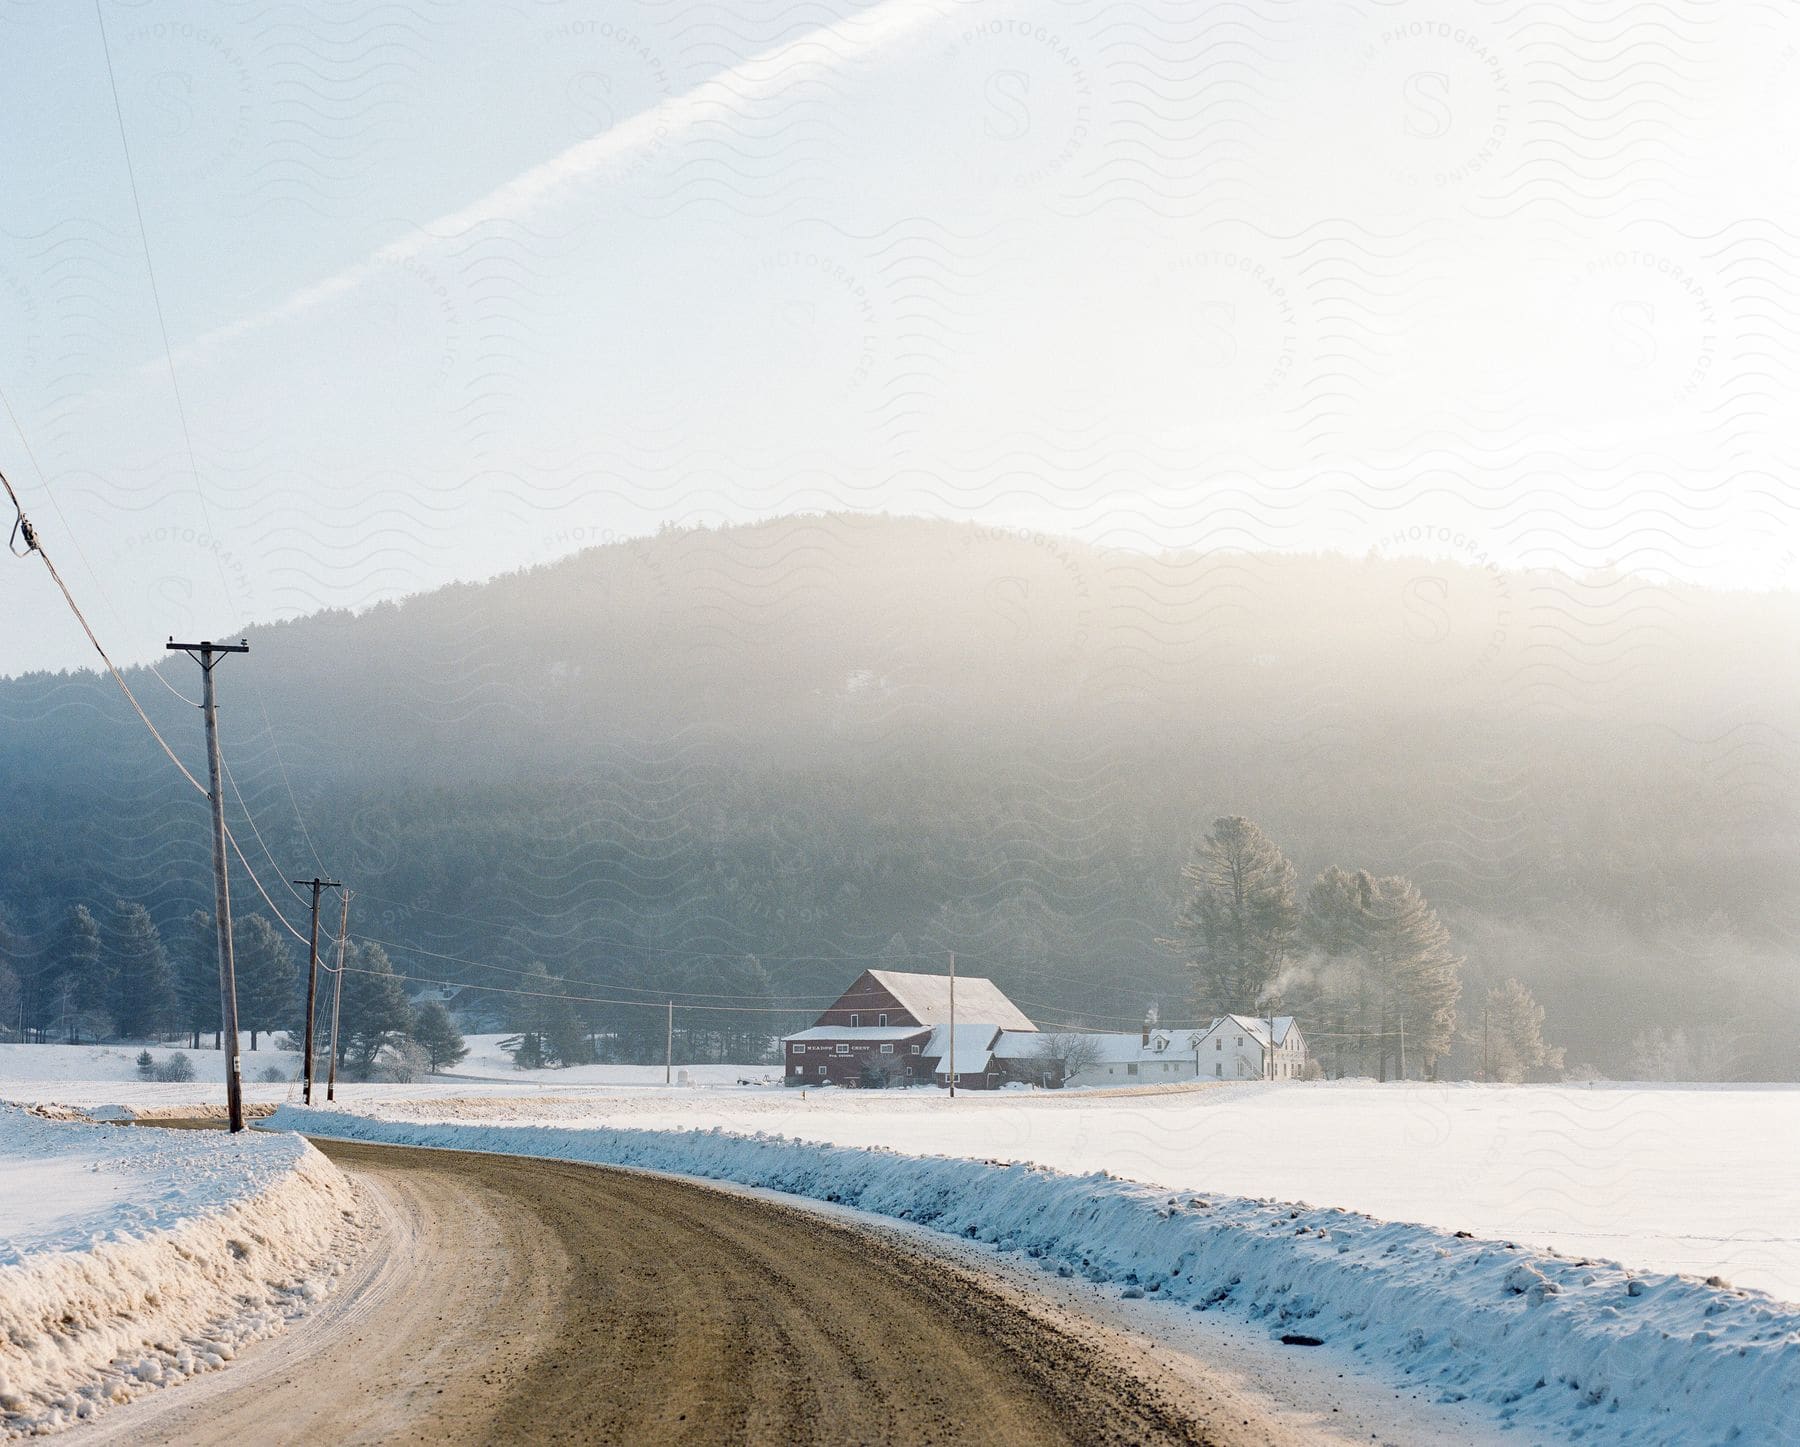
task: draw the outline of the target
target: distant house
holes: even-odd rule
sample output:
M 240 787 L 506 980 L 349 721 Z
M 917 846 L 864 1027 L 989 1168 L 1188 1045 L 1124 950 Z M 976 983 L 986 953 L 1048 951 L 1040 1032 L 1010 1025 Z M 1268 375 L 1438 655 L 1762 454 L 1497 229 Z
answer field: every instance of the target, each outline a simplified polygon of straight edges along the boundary
M 1209 1029 L 1194 1035 L 1194 1045 L 1202 1078 L 1233 1080 L 1258 1079 L 1286 1080 L 1302 1078 L 1307 1067 L 1307 1046 L 1297 1022 L 1290 1015 L 1270 1018 L 1227 1015 L 1215 1021 Z
M 823 1084 L 848 1085 L 951 1083 L 950 986 L 949 976 L 869 969 L 863 973 L 811 1027 L 783 1038 L 784 1078 L 789 1085 Z M 1005 1076 L 992 1051 L 1003 1032 L 1034 1033 L 1037 1027 L 989 979 L 959 976 L 955 982 L 955 1083 L 962 1088 L 995 1088 Z
M 1135 1032 L 1077 1032 L 1028 1036 L 1004 1035 L 995 1049 L 1011 1078 L 1048 1086 L 1114 1086 L 1191 1081 L 1200 1075 L 1192 1045 L 1193 1033 L 1146 1026 Z
M 1091 1087 L 1171 1083 L 1198 1080 L 1298 1079 L 1306 1072 L 1306 1045 L 1301 1031 L 1291 1017 L 1275 1017 L 1272 1048 L 1270 1020 L 1232 1015 L 1220 1018 L 1205 1030 L 1172 1030 L 1147 1024 L 1136 1032 L 1003 1033 L 992 1050 L 1008 1077 L 1048 1086 Z

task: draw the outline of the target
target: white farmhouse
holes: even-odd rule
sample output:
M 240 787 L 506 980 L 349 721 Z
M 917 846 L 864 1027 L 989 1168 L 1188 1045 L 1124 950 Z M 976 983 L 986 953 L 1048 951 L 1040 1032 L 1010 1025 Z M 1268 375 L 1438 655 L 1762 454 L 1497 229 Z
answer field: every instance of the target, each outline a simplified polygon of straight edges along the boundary
M 1267 1018 L 1226 1015 L 1215 1021 L 1209 1029 L 1194 1035 L 1194 1052 L 1200 1077 L 1225 1080 L 1298 1079 L 1305 1075 L 1308 1048 L 1297 1022 L 1290 1016 Z

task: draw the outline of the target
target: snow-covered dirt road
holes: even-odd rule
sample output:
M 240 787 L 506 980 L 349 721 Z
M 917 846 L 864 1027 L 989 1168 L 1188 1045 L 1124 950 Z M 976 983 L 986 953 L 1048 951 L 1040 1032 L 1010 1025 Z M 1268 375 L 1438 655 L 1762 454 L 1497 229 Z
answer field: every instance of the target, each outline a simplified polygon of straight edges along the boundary
M 926 1247 L 762 1199 L 668 1178 L 559 1162 L 318 1141 L 322 1150 L 384 1203 L 387 1238 L 317 1316 L 286 1336 L 245 1353 L 233 1367 L 109 1414 L 65 1441 L 221 1443 L 254 1440 L 486 1442 L 500 1440 L 615 1442 L 1003 1441 L 1285 1443 L 1301 1440 L 1290 1428 L 1262 1418 L 1227 1386 L 1215 1391 L 1148 1357 L 1131 1337 L 960 1266 Z

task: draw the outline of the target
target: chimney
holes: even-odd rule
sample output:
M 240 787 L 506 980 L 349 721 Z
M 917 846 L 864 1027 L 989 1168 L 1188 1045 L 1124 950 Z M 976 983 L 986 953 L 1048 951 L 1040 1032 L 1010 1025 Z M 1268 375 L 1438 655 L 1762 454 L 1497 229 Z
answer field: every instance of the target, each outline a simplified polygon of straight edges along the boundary
M 1146 1047 L 1150 1044 L 1151 1026 L 1150 1021 L 1146 1020 L 1142 1027 L 1141 1044 Z

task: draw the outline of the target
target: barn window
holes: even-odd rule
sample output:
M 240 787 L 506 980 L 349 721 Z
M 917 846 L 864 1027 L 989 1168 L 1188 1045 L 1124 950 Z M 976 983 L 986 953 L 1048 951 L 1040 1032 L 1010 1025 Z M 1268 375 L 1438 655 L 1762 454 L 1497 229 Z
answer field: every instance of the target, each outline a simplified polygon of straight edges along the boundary
M 1217 1037 L 1215 1040 L 1215 1047 L 1216 1051 L 1222 1051 L 1223 1042 L 1222 1037 Z
M 915 1044 L 910 1047 L 910 1053 L 916 1056 L 921 1053 L 921 1045 Z
M 852 1012 L 850 1016 L 850 1025 L 853 1029 L 860 1026 L 860 1014 Z
M 889 1016 L 885 1013 L 878 1014 L 878 1026 L 883 1027 L 887 1027 L 889 1023 Z
M 798 1055 L 804 1054 L 806 1048 L 803 1043 L 794 1043 L 791 1048 L 793 1054 Z
M 835 1053 L 841 1056 L 850 1054 L 850 1046 L 845 1043 L 840 1043 L 835 1046 Z
M 821 1063 L 817 1068 L 817 1073 L 821 1076 L 825 1076 L 827 1073 L 827 1064 Z
M 883 1043 L 880 1047 L 880 1054 L 892 1055 L 894 1048 L 891 1043 Z

